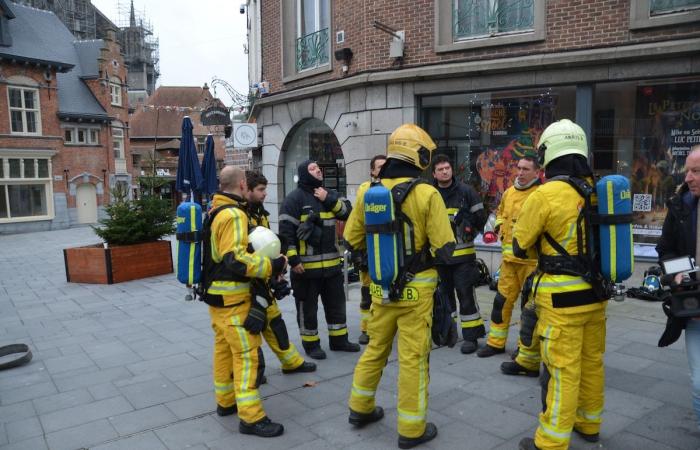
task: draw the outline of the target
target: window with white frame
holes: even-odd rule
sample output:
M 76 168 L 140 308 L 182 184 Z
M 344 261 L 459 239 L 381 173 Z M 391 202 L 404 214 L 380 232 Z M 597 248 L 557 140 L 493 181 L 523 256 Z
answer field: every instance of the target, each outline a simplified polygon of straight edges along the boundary
M 125 159 L 124 150 L 124 133 L 123 128 L 119 128 L 113 127 L 112 130 L 112 140 L 114 155 L 114 159 Z
M 83 127 L 64 127 L 64 140 L 66 144 L 73 145 L 99 145 L 99 128 Z
M 109 84 L 110 88 L 111 104 L 115 106 L 122 106 L 122 93 L 121 80 L 116 77 L 111 77 Z
M 307 70 L 328 64 L 330 60 L 329 29 L 330 17 L 330 0 L 297 0 L 296 11 L 297 12 L 296 61 L 297 71 Z
M 11 133 L 16 134 L 41 134 L 39 93 L 38 89 L 24 87 L 8 86 L 9 105 L 11 128 Z
M 197 154 L 204 154 L 206 142 L 206 137 L 202 136 L 198 136 L 194 139 L 196 139 L 196 144 Z
M 38 157 L 19 155 L 0 155 L 0 222 L 5 222 L 38 219 L 50 219 L 52 214 L 52 207 L 51 162 L 49 157 Z

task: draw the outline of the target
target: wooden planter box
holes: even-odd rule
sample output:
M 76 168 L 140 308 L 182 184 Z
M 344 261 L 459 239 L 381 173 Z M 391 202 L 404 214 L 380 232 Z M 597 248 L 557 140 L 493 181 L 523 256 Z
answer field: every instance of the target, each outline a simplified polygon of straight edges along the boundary
M 166 274 L 173 272 L 173 265 L 170 241 L 161 240 L 153 242 L 122 246 L 115 246 L 104 248 L 103 244 L 98 244 L 82 247 L 64 249 L 64 258 L 67 281 L 81 283 L 111 284 L 120 282 Z

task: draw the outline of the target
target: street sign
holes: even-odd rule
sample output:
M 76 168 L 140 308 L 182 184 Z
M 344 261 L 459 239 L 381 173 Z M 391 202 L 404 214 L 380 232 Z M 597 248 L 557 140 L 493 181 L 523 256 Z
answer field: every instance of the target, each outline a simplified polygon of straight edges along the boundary
M 234 148 L 238 149 L 242 149 L 256 147 L 258 146 L 258 132 L 256 123 L 240 123 L 238 124 L 234 124 L 233 134 Z
M 219 125 L 226 125 L 230 124 L 230 120 L 229 111 L 227 108 L 217 106 L 213 106 L 202 111 L 201 116 L 201 121 L 202 125 L 206 126 Z

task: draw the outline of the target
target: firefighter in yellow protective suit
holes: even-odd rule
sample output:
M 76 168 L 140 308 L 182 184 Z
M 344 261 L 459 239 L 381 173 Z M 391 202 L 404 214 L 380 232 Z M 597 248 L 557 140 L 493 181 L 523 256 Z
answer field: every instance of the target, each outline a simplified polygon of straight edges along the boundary
M 437 270 L 430 264 L 413 265 L 413 258 L 407 257 L 399 271 L 400 280 L 402 271 L 409 267 L 416 267 L 414 278 L 407 282 L 396 299 L 383 299 L 381 286 L 372 284 L 372 302 L 368 326 L 369 342 L 355 369 L 349 403 L 351 424 L 360 427 L 383 418 L 383 409 L 375 404 L 375 393 L 392 348 L 394 337 L 398 334 L 399 376 L 398 385 L 398 443 L 400 448 L 410 448 L 434 438 L 438 432 L 434 424 L 426 422 L 429 378 L 428 359 L 431 346 L 431 334 L 433 298 L 437 283 Z M 418 183 L 406 196 L 400 208 L 413 225 L 413 241 L 405 236 L 400 237 L 417 257 L 426 255 L 429 248 L 439 262 L 447 262 L 454 247 L 454 239 L 443 200 L 435 188 L 425 183 Z M 387 160 L 380 173 L 381 184 L 389 189 L 418 177 L 429 165 L 435 144 L 426 132 L 414 124 L 405 124 L 396 129 L 388 139 Z M 345 227 L 344 238 L 353 249 L 366 247 L 364 193 L 359 197 Z
M 369 337 L 367 333 L 367 324 L 369 319 L 371 302 L 370 287 L 371 279 L 367 270 L 367 256 L 365 252 L 361 250 L 357 250 L 356 255 L 353 259 L 360 267 L 361 296 L 360 307 L 360 316 L 361 314 L 360 328 L 361 334 L 358 339 L 358 343 L 365 346 L 369 341 Z M 357 198 L 361 197 L 371 185 L 371 183 L 378 182 L 378 176 L 380 171 L 386 160 L 386 155 L 375 155 L 370 162 L 370 173 L 371 181 L 364 182 L 359 187 L 357 193 Z
M 268 287 L 272 289 L 268 296 L 270 300 L 266 310 L 266 325 L 262 333 L 265 340 L 270 348 L 280 361 L 283 374 L 288 374 L 304 372 L 312 372 L 316 370 L 316 364 L 305 361 L 289 338 L 288 331 L 277 302 L 277 297 L 282 298 L 290 293 L 289 284 L 281 277 L 277 280 L 271 280 Z M 246 173 L 249 222 L 249 228 L 260 226 L 270 229 L 269 214 L 265 209 L 263 203 L 267 195 L 266 190 L 268 182 L 265 176 L 258 172 L 251 171 Z M 284 254 L 286 249 L 281 249 Z
M 282 425 L 271 421 L 265 414 L 258 389 L 264 368 L 264 361 L 261 349 L 261 332 L 265 326 L 265 309 L 251 297 L 251 278 L 267 279 L 278 276 L 286 269 L 286 257 L 282 255 L 273 259 L 248 252 L 248 220 L 244 196 L 247 190 L 245 171 L 228 165 L 220 173 L 221 190 L 214 195 L 210 215 L 204 230 L 204 243 L 203 300 L 208 304 L 214 336 L 213 373 L 218 416 L 226 416 L 237 412 L 240 420 L 239 429 L 240 433 L 268 437 L 280 436 L 284 430 Z
M 517 161 L 517 176 L 513 185 L 505 191 L 497 209 L 495 227 L 502 242 L 502 260 L 498 282 L 498 291 L 494 299 L 489 332 L 486 345 L 477 352 L 478 357 L 488 357 L 504 352 L 513 310 L 527 277 L 534 271 L 537 262 L 536 258 L 522 259 L 514 256 L 512 245 L 513 232 L 521 208 L 525 201 L 540 185 L 540 168 L 535 156 L 526 156 Z M 533 339 L 530 345 L 526 345 L 519 339 L 518 352 L 514 362 L 504 362 L 500 368 L 505 374 L 516 375 L 539 376 L 539 339 Z
M 538 151 L 542 154 L 547 182 L 529 196 L 522 208 L 514 231 L 513 251 L 516 256 L 526 257 L 526 249 L 539 248 L 538 271 L 533 281 L 532 291 L 538 316 L 536 335 L 540 338 L 541 355 L 546 371 L 541 378 L 543 393 L 543 411 L 539 416 L 539 425 L 533 438 L 524 438 L 518 447 L 522 450 L 568 448 L 572 429 L 589 442 L 598 442 L 604 401 L 604 370 L 603 359 L 606 332 L 605 317 L 607 295 L 597 282 L 589 283 L 577 274 L 592 270 L 586 260 L 587 255 L 580 255 L 578 248 L 586 250 L 586 225 L 577 224 L 585 200 L 570 182 L 571 177 L 592 183 L 592 172 L 588 163 L 588 150 L 585 132 L 579 126 L 567 119 L 563 119 L 548 126 L 539 138 Z

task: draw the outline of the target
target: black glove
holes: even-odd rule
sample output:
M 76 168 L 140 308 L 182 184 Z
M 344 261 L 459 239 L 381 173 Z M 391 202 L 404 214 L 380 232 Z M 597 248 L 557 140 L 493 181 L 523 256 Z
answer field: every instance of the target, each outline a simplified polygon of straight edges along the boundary
M 297 230 L 296 236 L 300 240 L 307 241 L 312 234 L 318 217 L 314 212 L 311 212 L 307 218 L 307 220 L 300 224 Z
M 270 286 L 275 299 L 280 300 L 288 296 L 291 292 L 291 288 L 287 280 L 283 278 L 275 279 L 270 281 Z
M 472 215 L 468 207 L 461 207 L 455 216 L 454 219 L 458 236 L 460 236 L 462 240 L 467 241 L 473 240 L 477 233 L 477 232 L 472 225 L 471 220 Z
M 246 330 L 252 334 L 259 334 L 265 328 L 266 322 L 266 309 L 262 305 L 258 303 L 256 299 L 253 299 L 248 315 L 244 321 L 243 326 Z

